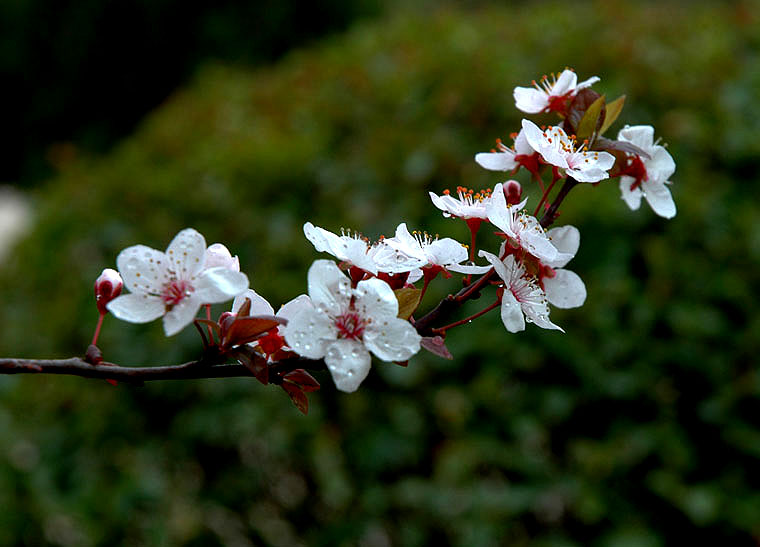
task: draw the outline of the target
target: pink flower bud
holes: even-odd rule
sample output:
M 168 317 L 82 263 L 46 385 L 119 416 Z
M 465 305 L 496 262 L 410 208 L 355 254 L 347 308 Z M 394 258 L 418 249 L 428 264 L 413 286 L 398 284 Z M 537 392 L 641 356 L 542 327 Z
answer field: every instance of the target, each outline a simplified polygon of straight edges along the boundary
M 513 205 L 517 204 L 521 202 L 522 190 L 520 183 L 514 180 L 509 180 L 503 184 L 503 191 L 505 195 L 506 200 L 508 204 Z
M 207 248 L 205 256 L 205 263 L 204 268 L 208 269 L 216 267 L 224 267 L 231 270 L 240 272 L 239 260 L 237 256 L 233 257 L 228 249 L 222 243 L 214 243 Z
M 118 272 L 107 267 L 96 280 L 94 286 L 97 307 L 100 313 L 104 316 L 108 311 L 105 306 L 120 294 L 123 286 L 122 278 Z

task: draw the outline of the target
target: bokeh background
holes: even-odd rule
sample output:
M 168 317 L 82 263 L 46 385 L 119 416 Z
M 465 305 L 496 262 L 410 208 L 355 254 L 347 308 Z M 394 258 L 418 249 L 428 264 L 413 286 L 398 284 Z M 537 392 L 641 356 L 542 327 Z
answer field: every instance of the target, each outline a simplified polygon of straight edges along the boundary
M 672 221 L 625 208 L 615 183 L 573 190 L 561 218 L 582 230 L 582 249 L 571 264 L 590 290 L 585 307 L 551 313 L 566 335 L 533 328 L 511 336 L 494 314 L 449 334 L 453 362 L 420 353 L 407 368 L 378 362 L 358 393 L 338 394 L 326 375 L 306 417 L 299 414 L 282 391 L 245 379 L 168 382 L 133 387 L 67 377 L 0 376 L 0 545 L 104 545 L 397 545 L 657 547 L 676 544 L 749 546 L 760 544 L 760 314 L 760 211 L 756 163 L 760 156 L 760 2 L 560 2 L 459 4 L 375 2 L 283 3 L 132 2 L 128 8 L 115 3 L 30 0 L 2 3 L 0 62 L 8 74 L 2 176 L 32 206 L 31 228 L 0 264 L 0 355 L 44 358 L 82 355 L 97 318 L 91 292 L 93 279 L 128 245 L 143 243 L 162 250 L 177 231 L 190 225 L 236 252 L 255 289 L 276 305 L 305 291 L 305 271 L 317 255 L 301 233 L 306 219 L 330 229 L 356 227 L 369 236 L 391 233 L 398 222 L 464 240 L 468 231 L 431 207 L 426 193 L 463 184 L 481 189 L 504 178 L 480 169 L 471 159 L 520 126 L 511 91 L 546 72 L 573 66 L 581 78 L 600 75 L 596 89 L 611 99 L 626 93 L 627 105 L 611 133 L 626 124 L 653 124 L 678 164 L 672 188 L 679 211 Z M 108 359 L 125 364 L 168 364 L 196 357 L 200 345 L 192 329 L 166 340 L 159 324 L 131 325 L 108 319 L 100 341 Z M 443 283 L 433 297 L 457 287 Z

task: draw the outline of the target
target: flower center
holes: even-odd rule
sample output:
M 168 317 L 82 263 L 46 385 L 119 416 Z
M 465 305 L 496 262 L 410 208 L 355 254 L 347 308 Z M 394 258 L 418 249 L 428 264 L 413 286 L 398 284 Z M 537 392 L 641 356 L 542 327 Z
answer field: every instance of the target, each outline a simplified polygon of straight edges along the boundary
M 366 321 L 361 318 L 356 312 L 347 312 L 335 318 L 335 325 L 338 330 L 338 338 L 357 339 L 361 337 L 366 325 Z
M 178 304 L 187 296 L 194 291 L 194 287 L 187 281 L 183 280 L 173 280 L 164 287 L 161 297 L 166 306 L 172 307 Z
M 630 189 L 632 191 L 641 186 L 642 182 L 648 180 L 648 175 L 644 164 L 638 155 L 631 158 L 629 163 L 626 167 L 622 174 L 633 177 L 636 180 L 631 184 Z

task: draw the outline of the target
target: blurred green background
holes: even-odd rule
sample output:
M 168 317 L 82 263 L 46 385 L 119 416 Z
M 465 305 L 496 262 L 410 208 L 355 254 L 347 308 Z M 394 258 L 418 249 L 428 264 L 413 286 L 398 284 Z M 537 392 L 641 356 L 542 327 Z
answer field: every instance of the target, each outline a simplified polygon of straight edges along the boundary
M 162 250 L 177 231 L 189 225 L 233 249 L 256 290 L 276 305 L 305 291 L 305 271 L 317 255 L 300 230 L 306 219 L 332 230 L 352 226 L 371 236 L 391 233 L 398 222 L 464 240 L 466 228 L 439 216 L 426 194 L 459 185 L 489 187 L 505 177 L 480 169 L 471 158 L 520 127 L 511 89 L 547 72 L 573 66 L 581 77 L 601 76 L 594 89 L 613 99 L 626 93 L 628 102 L 610 135 L 625 124 L 653 124 L 678 164 L 672 188 L 679 212 L 671 222 L 657 218 L 646 205 L 632 213 L 621 201 L 616 183 L 580 186 L 568 197 L 561 221 L 580 227 L 582 248 L 569 267 L 581 275 L 590 293 L 584 308 L 551 313 L 566 335 L 533 328 L 511 336 L 494 314 L 449 334 L 453 362 L 420 353 L 406 369 L 378 361 L 358 393 L 338 394 L 326 375 L 304 418 L 281 391 L 244 379 L 153 383 L 140 388 L 66 377 L 1 377 L 0 396 L 0 545 L 399 545 L 656 547 L 677 544 L 751 546 L 760 543 L 760 316 L 754 311 L 760 292 L 760 210 L 755 162 L 760 156 L 760 3 L 597 2 L 573 3 L 544 2 L 496 6 L 376 5 L 356 15 L 375 15 L 259 68 L 244 64 L 255 56 L 204 62 L 186 70 L 191 79 L 107 151 L 57 155 L 57 175 L 30 185 L 37 224 L 0 267 L 0 355 L 42 358 L 83 354 L 98 316 L 91 295 L 93 279 L 128 245 L 143 243 Z M 133 325 L 107 320 L 100 343 L 108 359 L 125 364 L 167 364 L 193 358 L 200 347 L 192 329 L 166 340 L 159 324 Z M 106 112 L 116 115 L 122 106 L 114 99 Z M 437 296 L 457 286 L 440 285 Z

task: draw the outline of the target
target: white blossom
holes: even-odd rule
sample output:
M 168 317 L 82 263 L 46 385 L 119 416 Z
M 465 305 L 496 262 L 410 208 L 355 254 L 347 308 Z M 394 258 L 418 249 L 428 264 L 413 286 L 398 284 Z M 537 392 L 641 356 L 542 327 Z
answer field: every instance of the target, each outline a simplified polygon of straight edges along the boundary
M 533 81 L 533 87 L 516 87 L 513 92 L 516 107 L 523 112 L 534 114 L 554 110 L 561 111 L 566 99 L 574 97 L 580 89 L 589 87 L 600 80 L 595 76 L 577 84 L 577 75 L 570 69 L 566 69 L 557 77 L 553 74 L 549 77 L 543 76 L 539 82 Z
M 460 185 L 457 189 L 457 198 L 452 197 L 449 190 L 445 190 L 443 195 L 439 196 L 432 192 L 428 192 L 433 203 L 438 209 L 442 210 L 445 217 L 456 217 L 464 219 L 487 219 L 486 209 L 492 198 L 492 193 L 490 189 L 487 189 L 476 192 Z
M 291 318 L 284 330 L 285 339 L 289 347 L 298 354 L 311 359 L 324 359 L 338 389 L 347 392 L 354 392 L 369 373 L 371 362 L 370 352 L 385 361 L 405 361 L 419 351 L 421 338 L 409 322 L 398 318 L 398 302 L 390 286 L 382 280 L 375 278 L 360 281 L 355 288 L 334 262 L 327 260 L 316 260 L 308 271 L 308 290 L 311 304 Z
M 206 244 L 204 237 L 194 229 L 188 228 L 177 234 L 164 253 L 143 245 L 130 246 L 117 256 L 117 266 L 126 287 L 132 293 L 119 296 L 107 305 L 107 309 L 118 318 L 132 323 L 145 323 L 163 316 L 163 324 L 166 335 L 171 336 L 193 321 L 201 305 L 223 302 L 245 291 L 248 286 L 248 279 L 245 274 L 223 267 L 205 268 Z
M 614 156 L 605 151 L 589 151 L 584 149 L 585 144 L 577 148 L 574 138 L 568 137 L 562 128 L 557 126 L 551 126 L 543 131 L 531 121 L 523 119 L 522 125 L 527 140 L 533 149 L 541 155 L 545 162 L 565 170 L 566 174 L 581 182 L 597 182 L 609 178 L 608 172 L 616 162 Z
M 218 243 L 214 243 L 207 248 L 205 256 L 205 264 L 204 268 L 208 269 L 216 267 L 224 267 L 234 271 L 240 272 L 239 259 L 237 255 L 233 257 L 225 245 Z
M 527 199 L 516 205 L 508 204 L 500 183 L 495 186 L 488 208 L 488 220 L 502 231 L 512 242 L 540 260 L 545 262 L 557 259 L 558 252 L 556 248 L 551 242 L 536 218 L 523 212 Z
M 668 187 L 670 183 L 669 178 L 675 171 L 675 164 L 673 159 L 666 149 L 654 141 L 654 127 L 646 125 L 627 126 L 620 130 L 618 137 L 619 141 L 628 142 L 638 147 L 648 154 L 649 158 L 635 156 L 631 162 L 640 162 L 636 166 L 644 169 L 633 169 L 635 176 L 622 175 L 620 181 L 620 187 L 623 199 L 630 209 L 635 210 L 639 208 L 643 196 L 657 215 L 666 218 L 673 218 L 676 214 L 676 207 Z
M 304 234 L 318 252 L 326 252 L 338 259 L 376 275 L 381 272 L 393 274 L 409 272 L 420 267 L 420 260 L 409 256 L 385 244 L 383 240 L 371 245 L 369 240 L 356 233 L 345 232 L 340 236 L 307 222 L 303 226 Z
M 394 237 L 383 239 L 384 243 L 407 256 L 418 260 L 419 268 L 437 266 L 449 271 L 468 274 L 478 274 L 487 272 L 491 267 L 461 264 L 468 259 L 467 247 L 451 238 L 437 239 L 426 233 L 414 232 L 410 233 L 405 223 L 400 223 L 397 228 Z
M 523 265 L 511 253 L 502 261 L 495 255 L 481 249 L 479 254 L 487 259 L 493 266 L 497 274 L 504 283 L 504 290 L 501 303 L 501 318 L 503 323 L 508 331 L 514 333 L 524 330 L 526 321 L 545 329 L 564 330 L 550 321 L 549 316 L 550 312 L 546 295 L 539 285 L 534 277 L 528 276 Z

